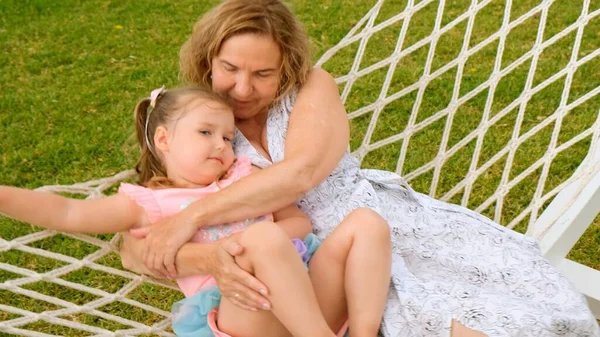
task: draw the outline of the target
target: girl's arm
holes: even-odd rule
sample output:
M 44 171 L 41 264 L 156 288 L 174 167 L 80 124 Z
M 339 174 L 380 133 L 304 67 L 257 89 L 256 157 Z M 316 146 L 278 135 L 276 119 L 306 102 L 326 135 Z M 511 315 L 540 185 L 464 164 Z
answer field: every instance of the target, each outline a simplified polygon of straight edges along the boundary
M 347 148 L 349 137 L 349 123 L 334 80 L 327 72 L 315 68 L 309 76 L 308 82 L 299 90 L 289 123 L 285 146 L 285 159 L 241 180 L 222 190 L 190 205 L 186 209 L 174 216 L 163 220 L 154 225 L 147 237 L 142 257 L 147 267 L 155 273 L 161 275 L 176 275 L 175 257 L 177 250 L 190 239 L 181 235 L 181 228 L 190 227 L 196 228 L 216 223 L 224 223 L 258 216 L 279 210 L 297 201 L 302 195 L 325 179 L 335 168 Z
M 0 186 L 0 212 L 12 218 L 42 227 L 67 232 L 90 233 L 113 233 L 130 229 L 134 226 L 149 223 L 146 214 L 142 208 L 127 196 L 120 194 L 93 200 L 86 200 L 72 199 L 50 193 L 5 186 Z

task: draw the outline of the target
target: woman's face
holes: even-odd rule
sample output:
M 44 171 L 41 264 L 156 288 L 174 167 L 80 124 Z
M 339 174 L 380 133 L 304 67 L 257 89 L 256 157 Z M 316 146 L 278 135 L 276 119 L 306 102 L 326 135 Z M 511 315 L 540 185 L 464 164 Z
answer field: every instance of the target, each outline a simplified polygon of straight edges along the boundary
M 215 91 L 225 95 L 234 108 L 235 117 L 241 119 L 248 119 L 266 111 L 276 97 L 281 78 L 281 64 L 282 60 L 280 48 L 270 36 L 251 33 L 246 33 L 230 37 L 222 45 L 219 53 L 212 61 L 212 86 Z

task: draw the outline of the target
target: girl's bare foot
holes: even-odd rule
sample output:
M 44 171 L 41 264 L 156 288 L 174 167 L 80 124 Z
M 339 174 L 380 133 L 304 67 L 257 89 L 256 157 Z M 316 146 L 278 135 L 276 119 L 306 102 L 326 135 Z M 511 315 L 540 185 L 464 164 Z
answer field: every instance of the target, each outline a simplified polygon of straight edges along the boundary
M 466 327 L 454 319 L 452 322 L 451 329 L 451 337 L 486 337 L 488 336 L 478 331 L 473 330 Z

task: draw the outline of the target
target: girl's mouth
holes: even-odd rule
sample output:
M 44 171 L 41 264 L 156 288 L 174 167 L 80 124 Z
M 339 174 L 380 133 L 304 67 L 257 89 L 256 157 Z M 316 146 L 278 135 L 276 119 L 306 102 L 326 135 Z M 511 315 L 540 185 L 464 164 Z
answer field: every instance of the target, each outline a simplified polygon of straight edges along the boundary
M 222 159 L 217 157 L 212 157 L 214 158 L 208 158 L 210 159 L 218 161 L 220 164 L 223 164 L 223 160 Z

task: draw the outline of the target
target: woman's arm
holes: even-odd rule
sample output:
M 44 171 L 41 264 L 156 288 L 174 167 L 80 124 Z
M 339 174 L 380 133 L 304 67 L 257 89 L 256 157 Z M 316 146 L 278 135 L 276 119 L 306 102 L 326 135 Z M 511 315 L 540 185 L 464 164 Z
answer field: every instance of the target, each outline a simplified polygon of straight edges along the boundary
M 194 222 L 198 226 L 235 221 L 274 212 L 296 202 L 307 192 L 324 180 L 335 168 L 345 152 L 349 141 L 349 125 L 346 112 L 339 96 L 338 87 L 331 75 L 320 69 L 313 69 L 307 83 L 299 92 L 289 121 L 284 152 L 284 160 L 268 167 L 192 205 L 178 215 L 179 221 L 186 222 Z
M 302 239 L 312 232 L 312 223 L 306 214 L 299 209 L 294 203 L 273 213 L 273 220 L 287 233 L 290 238 L 298 238 Z M 252 166 L 251 172 L 254 174 L 261 171 L 259 167 Z
M 264 302 L 268 303 L 264 297 L 253 297 L 262 291 L 266 293 L 266 287 L 251 275 L 237 266 L 233 260 L 233 256 L 243 252 L 243 248 L 236 242 L 235 235 L 219 242 L 208 244 L 185 243 L 177 253 L 175 262 L 177 266 L 177 277 L 181 277 L 200 274 L 209 274 L 215 277 L 220 288 L 230 288 L 232 293 L 245 294 L 237 299 L 245 304 L 241 306 L 247 309 L 261 307 Z M 305 238 L 312 230 L 312 225 L 308 217 L 293 204 L 274 213 L 273 216 L 278 225 L 287 233 L 290 238 Z M 127 232 L 122 232 L 123 240 L 120 251 L 123 267 L 141 274 L 149 274 L 159 278 L 166 277 L 166 275 L 154 273 L 145 266 L 141 258 L 144 242 Z M 142 235 L 149 227 L 143 227 L 136 231 L 137 235 Z M 225 269 L 220 266 L 234 263 Z M 243 292 L 246 288 L 250 289 L 247 293 Z
M 212 262 L 218 243 L 203 244 L 193 243 L 185 243 L 177 253 L 176 262 L 181 266 L 178 270 L 178 277 L 182 277 L 201 274 L 213 274 L 213 266 Z M 162 279 L 162 275 L 155 275 L 140 262 L 140 257 L 143 246 L 143 241 L 136 238 L 128 232 L 122 232 L 123 242 L 119 252 L 123 267 L 134 272 L 141 274 L 151 275 Z M 197 262 L 202 260 L 202 264 Z
M 242 308 L 249 310 L 264 309 L 264 305 L 270 306 L 270 301 L 265 297 L 268 293 L 268 288 L 249 273 L 239 267 L 235 262 L 234 257 L 243 253 L 243 247 L 238 244 L 235 235 L 217 242 L 208 244 L 187 243 L 177 252 L 176 261 L 178 267 L 179 277 L 202 274 L 209 274 L 215 277 L 221 293 Z M 122 245 L 120 251 L 123 267 L 141 274 L 150 274 L 156 277 L 162 277 L 149 271 L 140 258 L 144 240 L 137 239 L 124 231 Z M 233 296 L 237 293 L 241 296 Z
M 42 227 L 67 232 L 90 233 L 113 233 L 130 229 L 135 226 L 148 222 L 146 214 L 143 209 L 127 196 L 120 194 L 98 199 L 88 200 L 71 199 L 55 194 L 5 186 L 0 186 L 0 212 L 12 218 Z
M 155 273 L 176 275 L 175 260 L 177 249 L 190 238 L 181 235 L 181 227 L 200 227 L 216 223 L 224 223 L 254 217 L 281 209 L 297 201 L 302 195 L 325 179 L 334 169 L 346 150 L 349 138 L 349 126 L 346 113 L 338 93 L 338 88 L 333 78 L 324 70 L 316 69 L 311 72 L 307 83 L 299 92 L 290 118 L 285 145 L 285 159 L 243 179 L 220 191 L 190 205 L 183 211 L 154 225 L 146 240 L 143 256 L 146 266 Z

